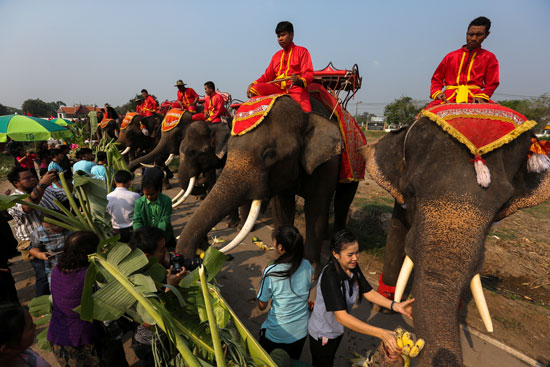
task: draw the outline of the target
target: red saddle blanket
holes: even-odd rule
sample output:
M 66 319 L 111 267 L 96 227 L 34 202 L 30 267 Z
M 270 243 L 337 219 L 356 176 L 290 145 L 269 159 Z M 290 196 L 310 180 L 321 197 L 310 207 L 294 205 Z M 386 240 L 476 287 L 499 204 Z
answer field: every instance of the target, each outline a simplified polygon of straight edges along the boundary
M 137 112 L 127 112 L 122 122 L 121 126 L 121 130 L 127 128 L 129 124 L 130 124 L 132 120 L 137 114 Z
M 237 110 L 233 119 L 232 130 L 232 135 L 242 135 L 253 129 L 260 124 L 271 109 L 276 99 L 285 94 L 273 94 L 275 95 L 253 97 L 246 102 L 242 103 Z
M 473 155 L 477 158 L 512 141 L 524 132 L 529 130 L 535 126 L 537 122 L 529 120 L 521 114 L 506 107 L 496 104 L 478 104 L 465 103 L 461 104 L 443 104 L 421 111 L 421 115 L 427 117 L 436 123 L 445 131 L 467 147 Z
M 359 148 L 367 144 L 366 139 L 360 127 L 351 114 L 342 107 L 337 101 L 321 84 L 311 83 L 307 88 L 308 92 L 310 96 L 320 101 L 337 118 L 344 144 L 344 150 L 342 153 L 340 169 L 340 175 L 339 180 L 344 183 L 363 180 L 365 172 L 365 160 L 359 153 Z
M 161 129 L 163 131 L 168 131 L 172 129 L 178 125 L 185 111 L 181 109 L 177 108 L 171 108 L 166 114 L 162 122 Z
M 103 120 L 99 123 L 99 124 L 102 129 L 104 129 L 108 126 L 109 122 L 113 121 L 113 119 L 105 119 Z

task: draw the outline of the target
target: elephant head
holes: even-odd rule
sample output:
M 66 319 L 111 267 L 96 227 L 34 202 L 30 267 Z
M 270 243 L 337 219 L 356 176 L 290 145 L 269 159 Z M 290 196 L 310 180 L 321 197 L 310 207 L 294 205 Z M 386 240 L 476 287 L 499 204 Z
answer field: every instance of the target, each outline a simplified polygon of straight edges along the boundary
M 492 223 L 523 207 L 536 205 L 550 198 L 550 172 L 532 173 L 527 172 L 527 158 L 530 145 L 531 132 L 524 133 L 511 142 L 483 156 L 492 178 L 489 187 L 484 188 L 477 184 L 469 150 L 425 117 L 416 122 L 412 128 L 390 133 L 363 151 L 368 171 L 374 180 L 394 197 L 397 203 L 393 213 L 402 212 L 402 221 L 406 224 L 399 242 L 405 247 L 398 251 L 386 249 L 385 270 L 392 257 L 400 257 L 405 252 L 406 260 L 397 283 L 396 298 L 413 266 L 415 271 L 412 286 L 412 293 L 416 300 L 413 306 L 414 323 L 417 335 L 426 340 L 426 346 L 419 359 L 419 366 L 462 366 L 462 356 L 459 337 L 458 308 L 462 295 L 471 288 L 477 305 L 488 328 L 492 327 L 478 275 L 483 263 L 485 238 Z M 388 242 L 393 234 L 388 233 Z
M 120 128 L 119 124 L 114 120 L 110 120 L 105 128 L 99 127 L 98 128 L 98 134 L 100 137 L 104 135 L 105 135 L 109 138 L 107 139 L 118 139 L 118 136 Z
M 253 201 L 251 213 L 242 231 L 227 248 L 239 243 L 252 227 L 257 216 L 260 202 L 284 192 L 291 192 L 292 203 L 304 176 L 310 177 L 320 167 L 331 162 L 337 162 L 329 167 L 337 172 L 341 147 L 341 138 L 338 125 L 317 113 L 304 113 L 296 102 L 289 97 L 284 96 L 276 100 L 271 109 L 260 125 L 243 135 L 229 137 L 227 160 L 222 172 L 208 196 L 184 228 L 177 246 L 177 251 L 187 256 L 193 256 L 200 241 L 205 237 L 209 230 L 232 210 L 249 201 Z M 312 100 L 313 111 L 327 111 Z M 335 187 L 337 178 L 336 172 L 333 178 Z
M 179 185 L 183 190 L 173 199 L 177 201 L 174 207 L 178 206 L 190 195 L 199 175 L 203 174 L 205 182 L 200 185 L 205 187 L 206 192 L 210 191 L 215 181 L 215 170 L 222 167 L 226 160 L 217 157 L 215 153 L 214 136 L 214 132 L 211 124 L 204 121 L 193 121 L 188 127 L 185 132 L 184 137 L 180 144 L 179 151 L 180 158 L 179 163 L 178 175 Z M 227 134 L 226 141 L 229 136 L 229 130 L 227 130 Z M 192 194 L 201 194 L 196 191 Z
M 172 129 L 168 131 L 160 131 L 160 139 L 157 134 L 158 142 L 150 147 L 154 147 L 149 153 L 137 159 L 133 160 L 129 163 L 129 168 L 133 171 L 141 166 L 141 164 L 150 164 L 159 159 L 172 159 L 172 157 L 178 154 L 180 143 L 183 138 L 186 128 L 192 121 L 193 114 L 187 110 L 181 118 L 180 123 Z M 131 125 L 140 125 L 133 122 L 124 131 L 129 129 Z M 135 128 L 132 132 L 144 136 L 140 131 L 136 133 Z M 161 129 L 157 128 L 152 131 L 158 131 Z

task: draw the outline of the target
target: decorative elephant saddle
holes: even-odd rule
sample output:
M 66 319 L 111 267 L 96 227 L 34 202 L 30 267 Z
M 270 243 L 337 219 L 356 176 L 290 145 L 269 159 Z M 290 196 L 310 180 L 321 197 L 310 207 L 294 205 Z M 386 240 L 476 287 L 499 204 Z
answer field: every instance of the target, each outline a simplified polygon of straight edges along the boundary
M 106 119 L 102 120 L 99 124 L 99 126 L 103 129 L 105 129 L 112 120 L 113 122 L 113 119 Z
M 474 164 L 478 183 L 483 187 L 488 187 L 490 183 L 490 173 L 481 156 L 494 150 L 512 141 L 525 132 L 537 125 L 535 121 L 529 120 L 521 114 L 506 107 L 493 103 L 481 104 L 461 103 L 463 104 L 445 104 L 422 110 L 419 115 L 428 118 L 461 143 L 466 146 L 474 157 Z
M 310 96 L 320 101 L 337 118 L 341 134 L 344 144 L 344 150 L 342 153 L 340 169 L 339 181 L 343 183 L 363 180 L 365 172 L 365 161 L 359 152 L 359 148 L 367 145 L 366 139 L 360 127 L 355 120 L 352 115 L 339 104 L 336 98 L 321 85 L 316 83 L 312 83 L 308 85 L 307 89 Z
M 163 132 L 171 130 L 176 127 L 179 123 L 185 111 L 181 109 L 175 108 L 171 108 L 166 114 L 162 122 L 161 129 Z
M 128 127 L 128 126 L 136 115 L 137 115 L 137 112 L 127 112 L 122 122 L 121 126 L 121 130 L 122 130 Z
M 273 94 L 273 95 L 253 97 L 240 105 L 234 116 L 233 121 L 231 134 L 235 136 L 238 135 L 242 135 L 252 130 L 260 124 L 271 109 L 276 99 L 284 95 L 285 94 Z

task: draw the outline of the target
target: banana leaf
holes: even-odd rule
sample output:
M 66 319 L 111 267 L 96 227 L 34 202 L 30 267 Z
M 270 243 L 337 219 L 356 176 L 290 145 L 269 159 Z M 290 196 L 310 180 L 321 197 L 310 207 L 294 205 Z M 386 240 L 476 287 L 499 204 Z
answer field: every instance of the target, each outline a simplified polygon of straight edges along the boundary
M 0 194 L 0 210 L 6 210 L 14 206 L 19 202 L 24 199 L 28 197 L 28 195 L 6 195 Z

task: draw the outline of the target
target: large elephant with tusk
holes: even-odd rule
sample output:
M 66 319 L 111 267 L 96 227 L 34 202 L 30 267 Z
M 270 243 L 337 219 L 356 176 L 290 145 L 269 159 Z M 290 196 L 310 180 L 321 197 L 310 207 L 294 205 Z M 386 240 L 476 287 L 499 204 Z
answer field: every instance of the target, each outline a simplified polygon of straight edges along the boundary
M 124 128 L 119 130 L 117 142 L 121 151 L 121 154 L 127 156 L 130 162 L 136 159 L 136 157 L 145 152 L 154 148 L 160 139 L 160 125 L 162 121 L 162 115 L 157 114 L 149 117 L 138 115 L 134 116 L 129 124 Z
M 413 307 L 414 324 L 417 335 L 426 340 L 426 346 L 418 360 L 420 366 L 463 366 L 459 334 L 458 308 L 464 293 L 471 291 L 484 323 L 490 332 L 493 328 L 479 277 L 484 257 L 484 242 L 491 225 L 521 208 L 536 205 L 550 198 L 550 170 L 537 173 L 528 171 L 528 155 L 533 134 L 527 130 L 510 142 L 484 156 L 492 181 L 486 188 L 478 184 L 471 155 L 468 149 L 427 118 L 423 116 L 410 128 L 387 134 L 375 144 L 363 149 L 362 153 L 367 161 L 367 170 L 376 182 L 390 193 L 396 200 L 388 235 L 382 280 L 386 287 L 396 286 L 395 299 L 400 300 L 413 267 L 412 295 L 416 300 Z
M 227 162 L 211 191 L 183 229 L 176 250 L 186 256 L 193 256 L 211 228 L 231 211 L 252 200 L 250 213 L 240 233 L 222 251 L 228 251 L 238 245 L 253 227 L 259 213 L 262 200 L 271 199 L 274 226 L 294 223 L 296 193 L 305 199 L 306 234 L 305 256 L 315 263 L 319 263 L 322 244 L 329 238 L 328 224 L 330 203 L 335 193 L 335 227 L 341 227 L 345 224 L 348 210 L 357 188 L 357 183 L 338 184 L 342 141 L 337 121 L 326 118 L 331 114 L 321 103 L 311 98 L 313 113 L 306 114 L 289 96 L 281 96 L 274 102 L 270 111 L 259 125 L 243 135 L 231 136 L 228 143 Z

